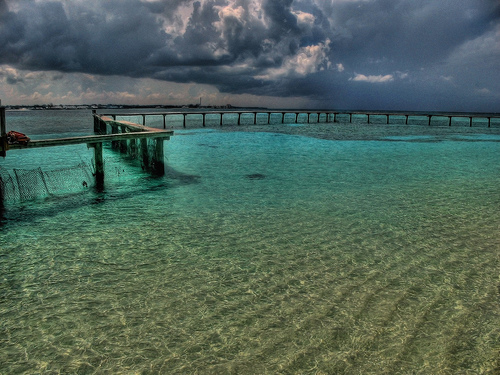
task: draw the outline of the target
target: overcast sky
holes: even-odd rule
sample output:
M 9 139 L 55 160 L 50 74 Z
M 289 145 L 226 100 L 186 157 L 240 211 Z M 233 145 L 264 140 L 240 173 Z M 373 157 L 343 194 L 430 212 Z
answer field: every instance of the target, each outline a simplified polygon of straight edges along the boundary
M 198 103 L 201 96 L 203 106 L 224 104 L 289 108 L 359 109 L 500 112 L 500 0 L 137 0 L 0 0 L 0 98 L 3 104 L 77 104 L 81 103 L 168 104 Z

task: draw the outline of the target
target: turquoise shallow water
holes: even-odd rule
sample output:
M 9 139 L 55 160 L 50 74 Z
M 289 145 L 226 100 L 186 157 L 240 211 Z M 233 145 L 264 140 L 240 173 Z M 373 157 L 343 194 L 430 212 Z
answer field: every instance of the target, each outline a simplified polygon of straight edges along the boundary
M 258 126 L 176 130 L 176 135 L 166 142 L 167 176 L 155 179 L 107 148 L 106 153 L 106 185 L 104 193 L 82 187 L 72 192 L 33 201 L 8 202 L 0 231 L 0 360 L 2 373 L 109 373 L 292 374 L 497 373 L 500 369 L 500 209 L 499 130 L 480 130 L 418 127 L 308 124 L 301 126 Z M 37 154 L 11 153 L 1 164 L 6 169 L 18 166 L 48 168 L 91 160 L 91 153 L 84 145 L 59 149 L 52 160 L 46 148 Z

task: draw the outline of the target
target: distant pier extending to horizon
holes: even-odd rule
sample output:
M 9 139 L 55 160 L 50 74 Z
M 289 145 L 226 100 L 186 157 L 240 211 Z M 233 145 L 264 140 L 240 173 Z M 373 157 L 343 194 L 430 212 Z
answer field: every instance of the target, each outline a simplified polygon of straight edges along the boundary
M 182 116 L 182 126 L 186 129 L 188 118 L 192 121 L 196 118 L 199 125 L 206 127 L 209 115 L 212 123 L 217 122 L 221 126 L 225 125 L 224 118 L 232 115 L 232 125 L 242 125 L 245 119 L 245 125 L 255 124 L 253 125 L 296 123 L 344 123 L 377 124 L 390 124 L 450 126 L 455 125 L 464 126 L 493 127 L 500 127 L 500 114 L 485 114 L 439 113 L 432 114 L 416 113 L 352 111 L 323 111 L 245 110 L 196 110 L 169 112 L 143 112 L 103 113 L 102 116 L 111 116 L 115 121 L 117 117 L 142 117 L 142 125 L 146 125 L 146 117 L 151 116 L 162 116 L 163 129 L 167 128 L 168 123 L 167 118 L 173 116 Z

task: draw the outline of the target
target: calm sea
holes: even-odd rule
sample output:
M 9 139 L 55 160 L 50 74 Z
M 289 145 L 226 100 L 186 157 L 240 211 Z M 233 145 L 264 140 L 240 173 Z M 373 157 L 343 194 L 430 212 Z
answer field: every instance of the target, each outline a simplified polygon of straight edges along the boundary
M 167 175 L 158 179 L 147 174 L 135 163 L 105 148 L 105 190 L 100 192 L 78 180 L 73 191 L 61 191 L 29 200 L 6 201 L 0 224 L 0 374 L 138 374 L 498 374 L 500 368 L 500 124 L 443 126 L 328 123 L 300 123 L 253 124 L 253 117 L 244 118 L 242 126 L 232 125 L 229 116 L 222 128 L 216 116 L 202 129 L 193 114 L 184 130 L 181 116 L 167 125 L 175 127 L 175 135 L 165 143 Z M 92 134 L 91 111 L 7 111 L 7 126 L 36 138 Z M 92 161 L 92 149 L 80 146 L 10 151 L 0 164 L 15 180 L 15 169 L 50 171 Z M 153 126 L 161 126 L 161 115 L 147 121 Z

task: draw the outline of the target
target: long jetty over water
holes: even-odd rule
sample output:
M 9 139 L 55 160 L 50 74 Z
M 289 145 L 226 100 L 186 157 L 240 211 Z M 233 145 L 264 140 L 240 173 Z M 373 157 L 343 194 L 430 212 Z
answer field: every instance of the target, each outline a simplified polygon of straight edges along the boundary
M 242 125 L 244 116 L 248 124 L 249 115 L 253 124 L 263 124 L 296 123 L 300 122 L 311 123 L 355 123 L 378 124 L 411 124 L 449 126 L 467 123 L 469 127 L 478 126 L 500 126 L 500 114 L 479 114 L 473 115 L 465 114 L 443 113 L 436 114 L 414 113 L 384 112 L 374 112 L 356 111 L 352 112 L 340 111 L 292 111 L 260 110 L 229 110 L 225 111 L 209 110 L 191 110 L 179 112 L 167 112 L 115 113 L 102 115 L 110 117 L 116 120 L 117 116 L 122 117 L 142 117 L 142 125 L 146 125 L 146 116 L 163 116 L 163 128 L 167 129 L 169 124 L 167 120 L 173 116 L 182 116 L 184 129 L 188 119 L 198 118 L 202 121 L 197 123 L 205 128 L 209 115 L 212 121 L 218 121 L 221 126 L 225 124 L 223 119 L 228 115 L 237 116 L 236 125 Z

